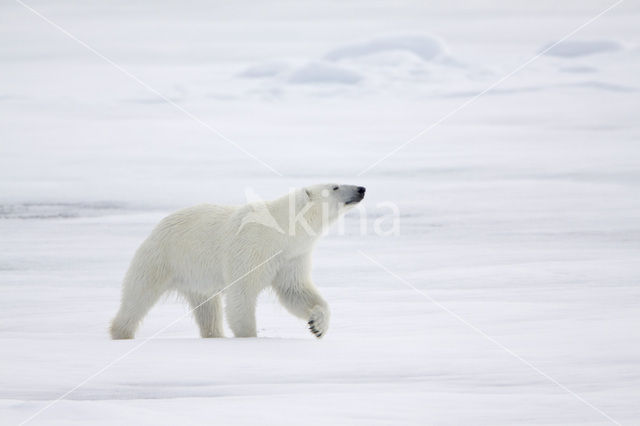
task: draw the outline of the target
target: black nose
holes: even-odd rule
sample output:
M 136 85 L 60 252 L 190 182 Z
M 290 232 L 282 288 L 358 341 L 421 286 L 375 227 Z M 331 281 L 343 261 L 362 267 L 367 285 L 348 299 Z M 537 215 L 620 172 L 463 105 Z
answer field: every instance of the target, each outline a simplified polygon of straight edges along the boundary
M 358 187 L 358 193 L 360 194 L 364 194 L 366 190 L 366 188 L 364 187 Z

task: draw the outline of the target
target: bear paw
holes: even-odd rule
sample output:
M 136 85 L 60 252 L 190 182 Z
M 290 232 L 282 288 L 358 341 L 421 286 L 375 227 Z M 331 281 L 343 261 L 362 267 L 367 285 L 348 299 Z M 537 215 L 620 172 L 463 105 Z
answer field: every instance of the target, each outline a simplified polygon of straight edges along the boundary
M 308 322 L 310 331 L 318 338 L 321 338 L 325 334 L 328 329 L 329 323 L 329 312 L 328 308 L 318 305 L 316 305 L 312 310 L 310 318 Z

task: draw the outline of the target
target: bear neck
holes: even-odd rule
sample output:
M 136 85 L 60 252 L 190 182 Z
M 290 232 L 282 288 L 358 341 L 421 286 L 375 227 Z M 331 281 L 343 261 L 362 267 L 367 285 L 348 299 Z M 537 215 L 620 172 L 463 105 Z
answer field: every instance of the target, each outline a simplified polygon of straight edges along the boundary
M 308 245 L 310 246 L 321 237 L 328 226 L 334 221 L 333 218 L 323 218 L 323 212 L 322 203 L 318 201 L 309 200 L 304 191 L 297 191 L 294 196 L 290 195 L 284 196 L 269 202 L 269 208 L 274 218 L 283 218 L 278 220 L 280 226 L 284 233 L 289 239 L 293 239 L 297 244 Z M 291 204 L 296 204 L 294 208 Z

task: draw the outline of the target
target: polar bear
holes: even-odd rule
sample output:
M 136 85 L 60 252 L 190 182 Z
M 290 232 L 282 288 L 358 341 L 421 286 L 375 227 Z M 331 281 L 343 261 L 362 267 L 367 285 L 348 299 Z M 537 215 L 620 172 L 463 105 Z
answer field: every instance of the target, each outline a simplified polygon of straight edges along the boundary
M 138 249 L 124 278 L 120 309 L 111 324 L 110 332 L 113 339 L 132 339 L 140 322 L 161 295 L 169 291 L 175 291 L 184 296 L 190 305 L 202 337 L 223 337 L 222 296 L 226 299 L 225 313 L 230 328 L 236 337 L 257 337 L 255 312 L 258 295 L 265 288 L 271 286 L 286 309 L 294 315 L 307 321 L 311 332 L 320 339 L 328 330 L 330 312 L 327 304 L 318 292 L 311 278 L 311 254 L 314 244 L 330 224 L 364 198 L 365 188 L 360 186 L 332 184 L 320 184 L 294 190 L 289 194 L 271 201 L 252 203 L 240 207 L 204 204 L 181 210 L 163 219 Z

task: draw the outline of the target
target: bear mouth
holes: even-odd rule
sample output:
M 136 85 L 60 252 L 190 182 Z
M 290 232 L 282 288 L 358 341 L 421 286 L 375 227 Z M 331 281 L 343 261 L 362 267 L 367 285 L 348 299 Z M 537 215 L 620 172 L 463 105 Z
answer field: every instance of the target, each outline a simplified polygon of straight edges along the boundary
M 345 205 L 355 204 L 360 202 L 364 198 L 363 196 L 358 198 L 353 198 L 345 202 Z

